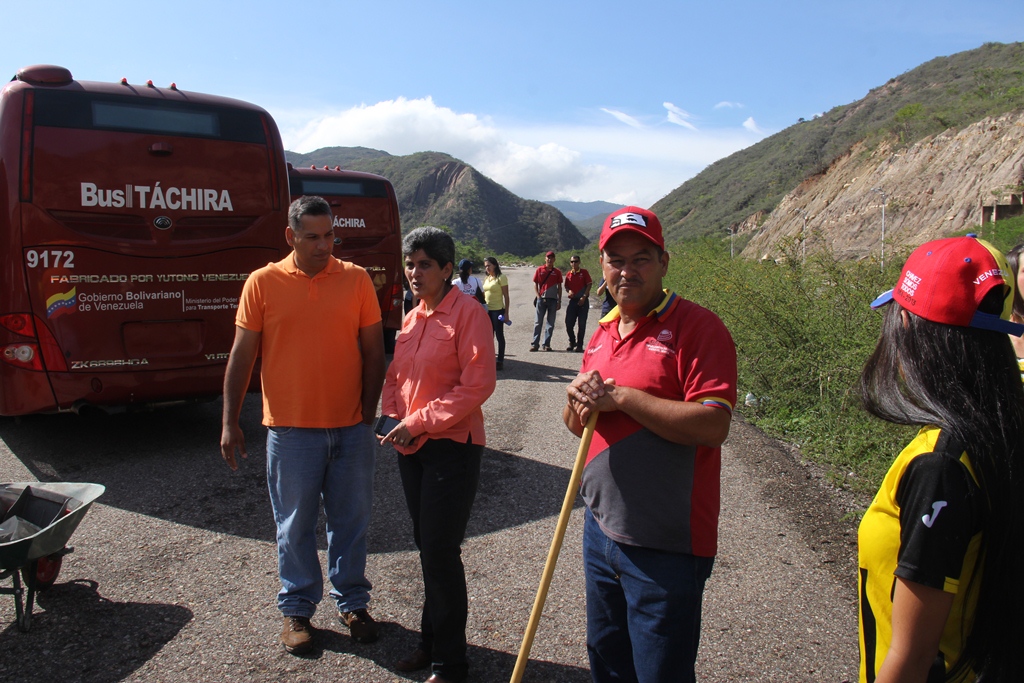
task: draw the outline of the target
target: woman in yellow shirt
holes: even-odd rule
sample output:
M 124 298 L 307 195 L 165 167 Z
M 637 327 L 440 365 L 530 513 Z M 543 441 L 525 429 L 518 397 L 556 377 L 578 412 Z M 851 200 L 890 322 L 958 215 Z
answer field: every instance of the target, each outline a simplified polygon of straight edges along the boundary
M 511 323 L 509 316 L 510 307 L 509 298 L 509 288 L 507 276 L 502 273 L 496 257 L 490 256 L 485 258 L 485 269 L 487 274 L 483 282 L 484 297 L 494 334 L 498 342 L 498 351 L 496 363 L 497 370 L 503 369 L 503 363 L 505 348 L 504 326 Z

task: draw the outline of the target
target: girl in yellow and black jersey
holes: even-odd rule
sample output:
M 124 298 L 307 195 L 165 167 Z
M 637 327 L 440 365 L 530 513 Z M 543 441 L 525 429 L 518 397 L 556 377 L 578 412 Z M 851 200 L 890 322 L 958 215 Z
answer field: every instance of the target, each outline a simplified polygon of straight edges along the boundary
M 1017 370 L 1017 360 L 1007 334 L 1021 336 L 1024 326 L 1010 321 L 1015 281 L 1002 255 L 989 244 L 971 236 L 931 241 L 915 250 L 907 260 L 895 289 L 880 296 L 871 306 L 886 307 L 881 337 L 860 378 L 862 395 L 867 411 L 893 423 L 920 425 L 920 433 L 895 460 L 863 519 L 859 530 L 861 683 L 1024 680 L 1024 660 L 1018 652 L 1024 640 L 1024 585 L 1019 578 L 1024 554 L 1024 389 Z

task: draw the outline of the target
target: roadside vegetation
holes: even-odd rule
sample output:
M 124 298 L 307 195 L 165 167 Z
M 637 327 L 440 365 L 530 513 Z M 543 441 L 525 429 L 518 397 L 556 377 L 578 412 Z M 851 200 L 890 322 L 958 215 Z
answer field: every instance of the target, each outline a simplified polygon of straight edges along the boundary
M 827 252 L 809 254 L 802 261 L 796 244 L 790 244 L 781 263 L 730 259 L 728 242 L 710 238 L 673 244 L 667 286 L 720 315 L 732 334 L 738 351 L 738 411 L 752 423 L 773 436 L 798 447 L 804 456 L 826 467 L 836 483 L 863 493 L 874 491 L 891 462 L 913 435 L 915 429 L 889 424 L 867 414 L 861 406 L 858 385 L 860 371 L 876 345 L 882 316 L 869 308 L 872 299 L 894 286 L 908 252 L 894 252 L 881 270 L 878 260 L 840 261 Z M 1024 240 L 1024 217 L 984 225 L 974 230 L 1004 252 Z

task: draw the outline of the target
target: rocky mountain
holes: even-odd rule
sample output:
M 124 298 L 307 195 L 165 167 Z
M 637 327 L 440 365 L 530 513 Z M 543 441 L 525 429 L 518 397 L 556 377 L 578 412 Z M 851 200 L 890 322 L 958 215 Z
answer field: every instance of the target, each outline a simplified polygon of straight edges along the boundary
M 858 258 L 870 254 L 881 257 L 882 205 L 885 209 L 885 250 L 889 253 L 983 224 L 983 210 L 994 205 L 1019 203 L 1024 179 L 1024 112 L 988 118 L 958 130 L 952 129 L 926 138 L 904 149 L 885 141 L 872 148 L 860 142 L 822 173 L 807 179 L 783 198 L 759 226 L 757 219 L 737 225 L 738 234 L 753 235 L 742 255 L 754 258 L 777 258 L 787 241 L 794 245 L 804 240 L 807 252 L 826 246 L 842 258 Z
M 892 222 L 891 239 L 914 241 L 940 230 L 951 232 L 982 216 L 976 206 L 993 201 L 992 190 L 1019 182 L 1011 147 L 1017 112 L 1024 111 L 1024 43 L 987 44 L 975 50 L 935 59 L 894 78 L 852 104 L 837 106 L 819 117 L 796 124 L 712 165 L 653 205 L 670 239 L 727 234 L 731 230 L 744 239 L 756 233 L 748 247 L 747 255 L 777 252 L 779 239 L 791 238 L 804 228 L 804 210 L 810 246 L 815 239 L 853 257 L 879 249 L 882 195 L 870 191 L 876 187 L 886 194 L 887 222 Z
M 362 148 L 329 147 L 306 154 L 286 152 L 287 160 L 296 166 L 327 165 L 380 174 L 389 179 L 395 187 L 404 231 L 423 225 L 448 226 L 459 241 L 477 239 L 492 252 L 528 256 L 552 249 L 556 251 L 583 248 L 589 241 L 557 208 L 541 202 L 520 198 L 466 164 L 448 155 L 435 152 L 425 152 L 404 156 L 393 156 L 381 151 Z

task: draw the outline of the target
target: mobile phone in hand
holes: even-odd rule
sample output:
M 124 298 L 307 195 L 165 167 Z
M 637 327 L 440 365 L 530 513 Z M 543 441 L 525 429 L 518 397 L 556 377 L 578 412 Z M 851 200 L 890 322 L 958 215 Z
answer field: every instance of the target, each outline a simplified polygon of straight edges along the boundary
M 400 421 L 392 417 L 386 415 L 382 415 L 377 418 L 374 427 L 374 432 L 382 437 L 388 434 L 399 425 Z

